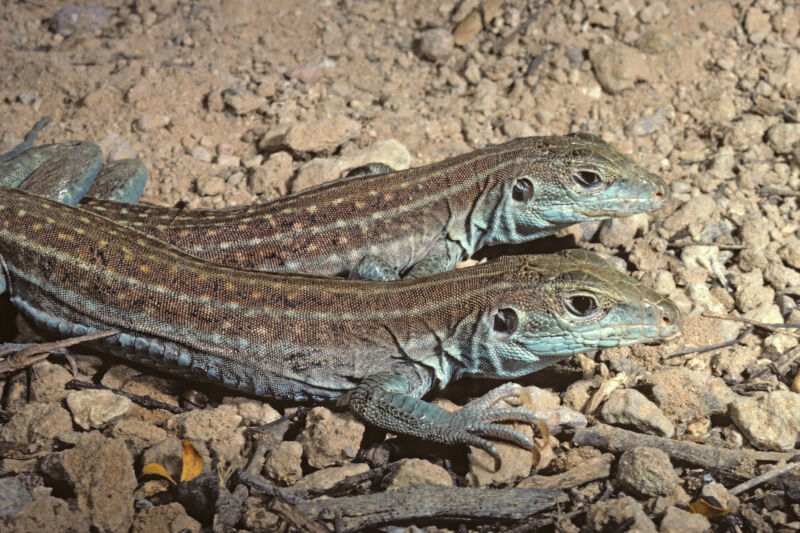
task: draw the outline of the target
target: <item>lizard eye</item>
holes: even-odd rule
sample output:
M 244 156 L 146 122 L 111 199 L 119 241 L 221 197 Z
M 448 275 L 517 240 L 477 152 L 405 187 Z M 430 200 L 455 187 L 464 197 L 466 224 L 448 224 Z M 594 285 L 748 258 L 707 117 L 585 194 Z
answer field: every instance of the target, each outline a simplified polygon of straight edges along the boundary
M 602 183 L 602 177 L 598 172 L 591 170 L 580 170 L 572 173 L 571 177 L 574 183 L 584 189 L 591 190 L 598 188 Z
M 533 185 L 530 180 L 523 178 L 518 180 L 514 185 L 512 192 L 512 198 L 517 201 L 522 202 L 526 202 L 530 200 L 533 195 L 534 189 Z
M 566 311 L 572 315 L 579 318 L 591 318 L 602 310 L 601 309 L 597 300 L 593 295 L 587 294 L 574 294 L 564 299 L 563 304 Z
M 518 318 L 516 312 L 512 309 L 507 308 L 503 309 L 500 309 L 495 316 L 494 323 L 494 330 L 501 333 L 510 334 L 514 333 L 518 325 Z

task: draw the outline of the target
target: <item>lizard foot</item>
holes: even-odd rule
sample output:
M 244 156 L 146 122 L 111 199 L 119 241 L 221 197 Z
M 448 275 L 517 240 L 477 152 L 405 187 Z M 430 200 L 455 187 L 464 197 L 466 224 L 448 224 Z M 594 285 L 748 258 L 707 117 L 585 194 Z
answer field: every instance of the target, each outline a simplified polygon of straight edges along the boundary
M 505 385 L 454 412 L 449 412 L 418 397 L 429 388 L 429 382 L 420 379 L 412 367 L 391 370 L 366 377 L 349 395 L 347 402 L 351 412 L 364 421 L 395 433 L 405 434 L 445 444 L 464 444 L 482 449 L 495 458 L 495 467 L 499 468 L 500 456 L 494 444 L 489 439 L 501 439 L 532 451 L 537 465 L 540 456 L 539 449 L 530 437 L 502 423 L 508 422 L 518 422 L 535 425 L 545 437 L 549 437 L 549 432 L 541 417 L 528 407 L 494 407 L 501 399 L 514 398 L 515 402 L 530 403 L 530 398 L 520 385 L 511 384 Z
M 481 435 L 509 441 L 521 447 L 530 449 L 533 456 L 533 464 L 534 468 L 538 465 L 541 458 L 541 453 L 538 446 L 530 438 L 516 430 L 497 424 L 499 422 L 523 422 L 538 428 L 542 440 L 546 445 L 550 437 L 550 431 L 547 425 L 534 411 L 533 401 L 530 394 L 526 388 L 516 383 L 505 383 L 466 405 L 454 414 L 471 417 L 491 426 L 492 432 L 480 432 Z M 500 468 L 500 457 L 495 446 L 490 442 L 483 439 L 488 446 L 477 446 L 494 457 L 495 463 L 495 471 Z M 497 408 L 493 407 L 502 400 L 513 405 L 520 405 L 523 407 Z

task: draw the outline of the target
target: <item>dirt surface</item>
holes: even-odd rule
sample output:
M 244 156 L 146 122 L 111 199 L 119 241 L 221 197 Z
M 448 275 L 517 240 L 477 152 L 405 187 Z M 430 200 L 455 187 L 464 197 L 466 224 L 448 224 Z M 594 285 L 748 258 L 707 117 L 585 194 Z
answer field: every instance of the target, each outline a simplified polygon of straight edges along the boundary
M 672 201 L 661 213 L 567 229 L 577 244 L 620 259 L 620 266 L 674 300 L 686 315 L 684 335 L 664 345 L 615 349 L 579 356 L 531 380 L 546 386 L 551 409 L 568 408 L 633 431 L 734 450 L 753 449 L 794 453 L 800 424 L 797 329 L 758 326 L 733 347 L 669 357 L 680 349 L 734 340 L 745 323 L 704 317 L 702 313 L 746 318 L 757 323 L 800 324 L 800 4 L 790 0 L 738 1 L 584 0 L 545 6 L 523 1 L 485 2 L 487 27 L 452 32 L 479 2 L 254 0 L 191 3 L 145 0 L 65 8 L 65 2 L 0 2 L 0 153 L 16 145 L 45 114 L 53 119 L 40 135 L 39 144 L 85 138 L 100 144 L 108 160 L 138 156 L 150 171 L 144 202 L 214 208 L 263 201 L 339 175 L 306 171 L 311 158 L 344 160 L 391 138 L 407 149 L 414 167 L 519 136 L 593 132 L 671 184 Z M 241 465 L 253 455 L 253 441 L 243 429 L 272 421 L 290 407 L 231 397 L 216 405 L 223 393 L 211 391 L 212 407 L 176 415 L 100 398 L 66 397 L 67 370 L 44 362 L 21 377 L 3 381 L 5 415 L 0 424 L 2 492 L 10 505 L 0 505 L 0 521 L 16 532 L 57 523 L 61 530 L 135 531 L 165 527 L 210 530 L 209 508 L 159 494 L 168 482 L 134 480 L 145 462 L 161 462 L 176 477 L 181 450 L 177 438 L 193 439 L 211 472 Z M 560 514 L 541 513 L 527 523 L 564 531 L 638 528 L 642 531 L 795 531 L 800 525 L 800 476 L 791 473 L 736 498 L 724 490 L 771 467 L 743 460 L 736 468 L 712 467 L 640 447 L 624 451 L 571 443 L 572 429 L 552 439 L 539 474 L 562 474 L 607 450 L 615 453 L 613 470 L 572 488 Z M 433 448 L 405 438 L 387 441 L 340 415 L 322 411 L 301 421 L 267 455 L 264 476 L 303 495 L 324 493 L 339 479 L 407 457 L 419 458 L 391 471 L 407 485 L 422 483 L 492 486 L 537 486 L 529 464 L 487 474 L 485 459 L 460 449 Z M 82 355 L 77 361 L 80 377 L 188 407 L 174 381 Z M 236 490 L 227 496 L 243 510 L 224 523 L 244 530 L 269 530 L 279 519 Z M 686 512 L 688 502 L 703 494 L 731 512 L 708 520 Z M 482 519 L 470 526 L 494 531 L 516 522 Z M 104 406 L 105 415 L 77 416 L 93 400 Z M 657 461 L 665 471 L 648 475 L 647 461 Z M 393 483 L 388 475 L 368 488 L 377 490 Z M 334 450 L 316 450 L 316 440 L 328 441 Z

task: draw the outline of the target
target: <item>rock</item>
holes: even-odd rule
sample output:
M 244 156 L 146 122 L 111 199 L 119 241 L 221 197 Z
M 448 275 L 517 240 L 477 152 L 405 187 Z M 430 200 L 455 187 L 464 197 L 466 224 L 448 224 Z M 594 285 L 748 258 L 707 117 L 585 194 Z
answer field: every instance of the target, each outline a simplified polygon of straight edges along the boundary
M 207 444 L 209 448 L 217 457 L 220 462 L 228 462 L 237 465 L 241 460 L 241 451 L 245 443 L 243 429 L 240 425 L 243 419 L 237 412 L 236 406 L 230 405 L 221 405 L 216 408 L 208 408 L 200 410 L 195 410 L 172 416 L 167 422 L 166 426 L 168 431 L 173 431 L 182 439 L 198 440 Z
M 646 231 L 649 221 L 649 215 L 642 213 L 622 218 L 612 218 L 603 221 L 600 228 L 599 239 L 601 243 L 610 248 L 622 247 L 628 251 L 632 245 L 634 238 L 638 233 Z
M 648 496 L 668 496 L 674 493 L 680 486 L 680 479 L 673 469 L 669 456 L 664 452 L 655 448 L 643 447 L 638 447 L 622 453 L 617 468 L 617 479 L 625 488 L 641 495 Z
M 738 309 L 743 312 L 747 312 L 766 304 L 768 305 L 773 302 L 775 295 L 774 290 L 770 287 L 765 286 L 763 276 L 760 271 L 755 270 L 747 273 L 734 274 L 730 279 L 735 288 L 734 298 Z
M 303 446 L 299 442 L 293 441 L 286 441 L 280 443 L 270 454 L 264 465 L 264 470 L 267 476 L 284 486 L 292 485 L 296 482 L 303 476 L 302 467 Z
M 765 249 L 771 242 L 770 232 L 769 231 L 771 224 L 768 218 L 760 215 L 756 212 L 747 217 L 740 226 L 740 234 L 742 242 L 748 249 L 759 251 Z
M 170 117 L 160 114 L 146 113 L 135 120 L 134 127 L 139 131 L 144 132 L 166 127 L 171 123 Z
M 583 413 L 566 407 L 555 409 L 544 409 L 539 413 L 542 419 L 548 426 L 551 434 L 555 435 L 560 433 L 565 430 L 575 431 L 584 428 L 588 425 L 588 419 Z
M 402 487 L 426 484 L 435 485 L 450 486 L 454 485 L 452 478 L 449 473 L 445 469 L 426 460 L 413 458 L 411 459 L 403 459 L 395 470 L 389 483 L 386 490 L 394 490 Z
M 202 146 L 197 146 L 191 149 L 190 155 L 193 159 L 204 162 L 209 163 L 213 162 L 213 155 L 211 151 L 207 148 Z
M 79 510 L 71 509 L 69 504 L 65 500 L 41 493 L 36 495 L 34 500 L 25 504 L 12 515 L 2 522 L 3 530 L 7 533 L 25 533 L 42 531 L 64 533 L 83 533 L 90 530 L 91 526 L 88 515 Z
M 730 144 L 736 151 L 740 150 L 744 151 L 761 144 L 767 127 L 767 124 L 763 117 L 749 113 L 745 113 L 740 120 L 732 124 L 732 129 L 730 133 Z
M 240 526 L 240 530 L 256 532 L 268 532 L 277 531 L 281 529 L 285 523 L 284 520 L 277 515 L 264 509 L 262 498 L 251 496 L 245 503 Z
M 664 514 L 660 524 L 659 533 L 702 533 L 711 531 L 711 525 L 708 519 L 701 515 L 680 509 L 674 506 L 669 506 Z
M 4 520 L 10 517 L 17 515 L 25 506 L 33 501 L 33 497 L 19 478 L 13 477 L 7 477 L 5 478 L 0 478 L 0 520 Z
M 305 189 L 337 178 L 348 170 L 360 167 L 370 163 L 382 163 L 396 170 L 403 170 L 409 168 L 411 159 L 408 149 L 396 139 L 390 139 L 377 142 L 362 150 L 345 156 L 334 158 L 315 158 L 299 167 L 296 178 L 292 183 L 292 192 L 296 193 Z
M 340 466 L 332 467 L 322 469 L 307 475 L 302 478 L 286 490 L 293 492 L 319 491 L 322 492 L 328 490 L 344 479 L 351 476 L 363 473 L 369 470 L 369 465 L 365 463 L 351 463 Z
M 657 369 L 646 379 L 644 384 L 652 386 L 652 396 L 655 402 L 666 415 L 674 419 L 685 420 L 691 420 L 718 414 L 725 414 L 728 408 L 728 404 L 738 396 L 729 389 L 723 380 L 712 376 L 683 367 Z
M 613 531 L 622 530 L 632 533 L 656 533 L 656 527 L 643 510 L 639 503 L 631 497 L 626 496 L 621 498 L 609 500 L 602 500 L 591 505 L 587 512 L 587 526 L 589 531 Z
M 130 533 L 176 532 L 185 533 L 199 533 L 203 531 L 202 525 L 197 521 L 186 513 L 186 511 L 180 503 L 175 502 L 168 504 L 145 507 L 136 513 L 136 517 Z
M 165 430 L 149 422 L 129 417 L 120 420 L 113 425 L 109 433 L 111 437 L 124 440 L 137 455 L 146 448 L 166 439 L 168 435 Z
M 531 451 L 510 443 L 498 441 L 494 443 L 500 457 L 500 468 L 495 471 L 495 460 L 492 456 L 482 449 L 470 446 L 468 455 L 469 467 L 469 472 L 467 476 L 470 486 L 479 487 L 499 486 L 513 483 L 529 475 L 534 465 Z M 534 436 L 532 426 L 515 422 L 511 427 L 517 431 L 532 438 Z
M 239 167 L 241 163 L 240 157 L 228 154 L 220 154 L 216 156 L 215 163 L 220 166 L 225 167 Z
M 252 171 L 253 169 L 257 168 L 262 165 L 264 161 L 264 157 L 260 154 L 257 154 L 253 156 L 242 160 L 242 165 L 247 169 Z
M 778 254 L 785 263 L 796 270 L 800 270 L 800 239 L 796 238 L 787 238 L 785 245 L 778 250 Z
M 130 399 L 116 394 L 108 390 L 89 390 L 71 391 L 66 397 L 66 405 L 72 413 L 74 423 L 85 430 L 100 429 L 112 422 L 127 415 L 133 407 L 133 403 Z
M 717 208 L 716 203 L 710 196 L 704 195 L 699 195 L 692 198 L 671 215 L 664 219 L 663 226 L 665 228 L 673 233 L 685 228 L 691 223 L 702 223 L 710 219 L 715 213 Z
M 749 41 L 754 44 L 758 44 L 762 43 L 771 30 L 770 18 L 769 14 L 756 7 L 752 7 L 747 10 L 744 23 L 745 31 L 747 32 Z
M 65 483 L 75 492 L 78 509 L 87 514 L 95 530 L 106 532 L 127 531 L 133 522 L 133 497 L 137 484 L 131 455 L 123 441 L 116 439 L 108 439 L 96 432 L 81 435 L 75 447 L 61 452 L 49 454 L 42 462 L 42 471 L 48 476 L 59 482 Z
M 284 145 L 286 135 L 291 128 L 296 124 L 284 123 L 276 126 L 262 135 L 258 143 L 258 148 L 259 152 L 271 153 L 280 150 Z
M 699 267 L 704 269 L 712 276 L 716 278 L 727 287 L 726 271 L 723 260 L 720 257 L 720 251 L 718 247 L 714 246 L 694 245 L 696 246 L 688 246 L 684 247 L 681 253 L 681 260 L 689 267 Z
M 719 314 L 725 314 L 727 310 L 711 293 L 706 283 L 687 283 L 686 292 L 690 299 L 697 307 L 701 312 L 709 312 Z M 733 323 L 734 328 L 726 327 L 723 331 L 722 327 L 717 333 L 723 332 L 727 333 L 723 335 L 725 341 L 731 340 L 737 337 L 740 329 L 737 324 Z
M 770 147 L 778 154 L 788 154 L 792 153 L 796 144 L 800 142 L 800 124 L 796 123 L 778 123 L 767 129 L 767 141 Z
M 301 443 L 310 466 L 317 468 L 322 468 L 351 462 L 355 457 L 360 445 L 365 429 L 364 425 L 349 414 L 334 413 L 324 407 L 315 407 L 309 412 L 306 422 L 306 427 L 296 439 Z
M 81 30 L 102 30 L 108 27 L 111 21 L 112 14 L 111 10 L 106 7 L 99 5 L 73 5 L 58 10 L 50 21 L 50 30 L 53 32 L 65 37 Z
M 132 159 L 137 157 L 136 151 L 130 143 L 119 134 L 113 133 L 101 138 L 97 143 L 103 153 L 106 157 L 107 161 L 112 162 L 127 159 Z
M 266 74 L 259 77 L 255 80 L 258 84 L 256 92 L 260 97 L 271 98 L 277 93 L 279 87 L 282 83 L 281 78 L 275 74 Z
M 73 379 L 73 375 L 66 369 L 59 365 L 51 363 L 47 361 L 43 361 L 31 367 L 31 369 L 28 401 L 45 403 L 52 402 L 59 402 L 65 398 L 68 392 L 64 386 Z
M 237 412 L 242 418 L 243 425 L 265 425 L 278 420 L 281 415 L 268 403 L 245 397 L 237 396 L 230 396 L 223 399 L 223 404 L 236 406 Z
M 708 501 L 716 500 L 723 508 L 729 508 L 734 514 L 738 511 L 740 503 L 738 498 L 730 493 L 724 485 L 717 483 L 708 483 L 703 486 L 700 496 L 704 498 Z
M 672 273 L 667 271 L 661 271 L 656 274 L 655 281 L 653 285 L 653 289 L 660 294 L 664 295 L 668 295 L 674 291 L 677 287 Z
M 743 314 L 743 318 L 769 324 L 770 323 L 782 323 L 783 319 L 782 315 L 778 306 L 768 301 L 761 305 Z M 771 287 L 766 289 L 772 291 Z
M 569 385 L 563 396 L 563 401 L 564 405 L 578 411 L 582 412 L 585 408 L 590 398 L 592 389 L 596 388 L 596 384 L 591 379 L 581 379 Z
M 535 386 L 527 386 L 525 388 L 530 396 L 534 406 L 534 409 L 538 412 L 541 410 L 554 410 L 560 408 L 561 404 L 561 400 L 559 395 L 552 391 L 547 389 L 543 389 Z
M 526 122 L 521 120 L 510 119 L 503 121 L 502 128 L 504 133 L 511 138 L 534 136 L 536 132 L 533 127 Z
M 68 411 L 55 404 L 29 403 L 13 414 L 9 421 L 0 430 L 0 441 L 8 441 L 35 448 L 48 449 L 53 445 L 56 436 L 66 432 L 72 430 L 72 420 Z
M 358 136 L 361 130 L 361 126 L 357 121 L 342 115 L 328 119 L 324 119 L 313 122 L 303 122 L 292 127 L 286 134 L 284 142 L 287 147 L 297 153 L 315 153 L 330 154 L 345 142 Z
M 786 62 L 786 65 L 780 78 L 780 87 L 787 99 L 795 99 L 800 98 L 800 52 L 794 50 L 789 52 L 789 56 Z
M 800 286 L 800 272 L 794 269 L 785 266 L 779 262 L 770 262 L 763 273 L 764 279 L 771 287 L 777 291 L 783 291 L 789 287 L 796 286 Z
M 635 389 L 618 389 L 610 394 L 601 411 L 601 415 L 606 422 L 619 425 L 632 426 L 640 432 L 671 438 L 674 436 L 674 427 L 671 423 L 656 405 Z
M 594 9 L 589 11 L 587 19 L 590 24 L 605 28 L 613 28 L 616 22 L 616 16 L 612 13 L 611 13 L 597 9 Z
M 267 103 L 264 97 L 256 95 L 249 91 L 224 91 L 222 94 L 223 102 L 237 115 L 245 115 L 262 108 L 266 108 Z
M 690 225 L 689 230 L 694 240 L 703 241 L 714 241 L 723 236 L 730 235 L 736 227 L 730 221 L 724 220 L 710 220 L 701 225 Z
M 679 32 L 663 27 L 653 27 L 655 28 L 645 30 L 634 44 L 637 49 L 650 55 L 663 53 L 674 48 L 677 42 L 680 38 Z
M 216 176 L 203 176 L 197 179 L 197 193 L 202 196 L 214 196 L 219 195 L 225 192 L 227 186 L 225 181 L 223 178 Z
M 305 84 L 310 84 L 315 82 L 322 78 L 326 69 L 333 68 L 336 64 L 331 60 L 326 58 L 321 62 L 312 61 L 295 68 L 286 71 L 286 76 L 290 79 L 295 79 Z
M 734 169 L 736 165 L 735 152 L 732 146 L 727 145 L 720 148 L 716 155 L 714 157 L 712 165 L 709 170 L 712 175 L 721 179 L 731 179 L 734 175 Z M 734 117 L 727 117 L 720 119 L 720 122 L 728 123 L 735 118 L 735 111 L 734 113 Z
M 729 415 L 733 421 L 754 447 L 761 449 L 779 451 L 789 451 L 794 448 L 800 429 L 800 394 L 788 391 L 773 391 L 766 395 L 758 398 L 740 398 L 730 404 Z
M 649 64 L 649 60 L 645 54 L 622 43 L 617 42 L 607 45 L 590 48 L 589 57 L 598 81 L 605 90 L 613 95 L 633 87 L 636 82 L 649 80 L 651 74 Z
M 424 31 L 417 44 L 419 55 L 423 58 L 431 61 L 438 62 L 444 61 L 453 54 L 455 42 L 451 32 L 442 28 L 435 28 Z
M 31 105 L 37 100 L 37 95 L 36 91 L 26 91 L 22 92 L 17 95 L 17 99 L 21 104 L 26 105 Z
M 660 107 L 654 114 L 642 117 L 626 124 L 625 131 L 629 136 L 642 136 L 650 134 L 661 128 L 667 121 L 664 109 Z
M 648 24 L 656 22 L 661 19 L 669 13 L 669 9 L 665 3 L 660 0 L 655 0 L 644 7 L 638 12 L 638 17 L 643 23 Z
M 288 190 L 288 183 L 294 172 L 293 165 L 293 157 L 287 152 L 277 152 L 270 155 L 269 159 L 260 166 L 254 169 L 250 175 L 248 183 L 251 193 L 256 194 L 267 194 L 269 198 L 275 198 L 285 195 Z

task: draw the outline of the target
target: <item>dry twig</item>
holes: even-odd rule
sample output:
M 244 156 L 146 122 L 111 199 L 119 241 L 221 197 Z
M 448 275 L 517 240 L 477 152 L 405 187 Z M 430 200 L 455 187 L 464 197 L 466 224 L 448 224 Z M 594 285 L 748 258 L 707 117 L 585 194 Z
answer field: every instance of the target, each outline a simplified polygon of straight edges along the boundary
M 796 462 L 789 462 L 787 464 L 773 468 L 767 472 L 759 476 L 755 477 L 732 488 L 728 491 L 732 495 L 737 495 L 753 488 L 776 477 L 793 471 L 800 465 Z
M 0 353 L 0 357 L 11 355 L 0 361 L 0 375 L 20 370 L 47 358 L 52 351 L 58 350 L 82 343 L 97 340 L 118 334 L 118 331 L 110 330 L 52 342 L 33 344 L 29 345 L 15 353 L 10 350 Z
M 71 380 L 66 384 L 66 388 L 70 389 L 81 390 L 89 389 L 94 390 L 110 390 L 116 394 L 127 398 L 137 404 L 150 409 L 162 409 L 175 414 L 180 414 L 186 412 L 186 409 L 159 401 L 147 396 L 138 395 L 104 386 L 99 384 L 77 380 Z
M 800 329 L 800 324 L 771 324 L 741 317 L 726 316 L 709 313 L 702 313 L 702 317 L 740 322 L 764 329 L 772 332 L 791 336 L 800 339 L 800 332 L 786 331 L 788 329 Z
M 645 446 L 660 449 L 672 458 L 699 466 L 724 470 L 733 470 L 746 463 L 754 464 L 759 461 L 770 462 L 789 461 L 795 454 L 776 452 L 770 452 L 741 449 L 727 449 L 709 445 L 700 444 L 641 434 L 612 426 L 600 424 L 589 428 L 581 429 L 576 432 L 572 440 L 575 445 L 586 445 L 613 452 L 622 452 L 638 447 Z

